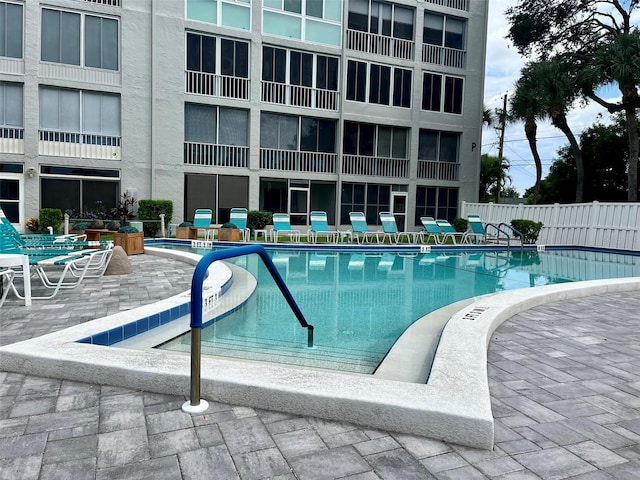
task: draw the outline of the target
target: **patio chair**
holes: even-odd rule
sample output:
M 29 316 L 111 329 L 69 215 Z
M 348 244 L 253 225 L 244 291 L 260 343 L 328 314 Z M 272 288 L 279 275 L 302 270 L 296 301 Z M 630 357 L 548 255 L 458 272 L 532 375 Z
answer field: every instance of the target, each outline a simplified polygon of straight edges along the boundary
M 465 233 L 456 231 L 454 227 L 446 220 L 439 219 L 435 221 L 440 228 L 442 232 L 441 242 L 442 244 L 446 243 L 447 239 L 451 237 L 453 244 L 457 244 L 456 239 L 459 239 L 462 243 L 465 239 Z
M 377 243 L 380 243 L 378 235 L 384 233 L 380 231 L 369 231 L 369 230 L 364 213 L 360 212 L 350 212 L 349 216 L 352 227 L 352 235 L 359 244 L 370 242 L 375 236 Z
M 410 238 L 414 235 L 410 232 L 400 232 L 397 227 L 395 216 L 392 212 L 380 212 L 379 215 L 382 225 L 383 229 L 382 244 L 388 236 L 390 243 L 394 243 L 396 244 L 405 236 L 407 243 L 411 242 Z
M 201 209 L 196 209 L 194 215 L 193 226 L 189 227 L 196 230 L 198 235 L 200 234 L 200 230 L 204 232 L 205 241 L 208 240 L 214 240 L 215 234 L 217 227 L 213 227 L 211 224 L 212 218 L 212 209 Z
M 247 222 L 248 212 L 246 208 L 232 208 L 230 212 L 230 223 L 233 223 L 240 231 L 242 241 L 248 241 L 250 238 L 250 232 L 247 226 Z
M 307 233 L 308 237 L 312 243 L 316 243 L 318 239 L 318 236 L 324 236 L 327 242 L 337 243 L 339 233 L 336 231 L 331 231 L 329 228 L 326 211 L 313 211 L 310 213 L 311 227 Z
M 47 246 L 51 244 L 56 244 L 60 245 L 78 241 L 86 241 L 86 235 L 80 234 L 21 234 L 9 220 L 4 213 L 0 206 L 0 228 L 3 228 L 13 236 L 21 245 L 29 247 L 36 247 Z
M 487 232 L 485 227 L 478 214 L 469 214 L 467 217 L 469 228 L 465 234 L 464 240 L 468 243 L 485 243 L 487 239 Z
M 276 244 L 280 235 L 285 235 L 289 237 L 290 241 L 295 242 L 300 242 L 301 233 L 300 231 L 291 227 L 290 221 L 290 217 L 288 213 L 273 213 L 273 220 L 272 241 Z
M 430 239 L 433 239 L 434 243 L 438 244 L 442 243 L 442 239 L 443 233 L 440 227 L 436 221 L 433 217 L 420 217 L 421 222 L 423 226 L 424 230 L 417 232 L 416 237 L 414 237 L 414 243 L 416 243 L 419 236 L 421 243 L 429 243 Z
M 15 271 L 11 269 L 0 270 L 0 307 L 2 306 L 6 298 L 9 291 L 13 286 L 13 280 L 15 275 Z

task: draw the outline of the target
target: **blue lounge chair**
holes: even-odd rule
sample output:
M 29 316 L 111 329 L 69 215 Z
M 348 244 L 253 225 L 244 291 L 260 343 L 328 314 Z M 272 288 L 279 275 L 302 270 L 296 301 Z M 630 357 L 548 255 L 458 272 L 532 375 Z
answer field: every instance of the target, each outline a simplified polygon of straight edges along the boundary
M 78 241 L 86 241 L 86 235 L 68 234 L 29 234 L 25 235 L 20 233 L 9 220 L 4 213 L 0 206 L 0 228 L 4 228 L 6 232 L 13 236 L 22 246 L 29 247 L 43 247 L 55 244 L 58 246 L 67 244 Z M 80 245 L 79 243 L 74 246 Z M 84 246 L 88 246 L 86 243 Z M 93 246 L 99 246 L 98 244 Z
M 191 228 L 196 230 L 196 236 L 199 236 L 201 230 L 203 231 L 205 240 L 214 240 L 217 227 L 211 226 L 212 216 L 212 209 L 196 209 L 194 216 L 193 225 Z
M 429 243 L 430 240 L 433 239 L 434 243 L 438 244 L 442 243 L 442 239 L 443 233 L 440 227 L 434 218 L 424 216 L 426 217 L 420 217 L 421 222 L 425 230 L 417 232 L 417 236 L 422 243 Z M 414 242 L 415 244 L 418 238 L 414 237 Z
M 250 238 L 250 232 L 247 225 L 248 212 L 246 208 L 232 208 L 230 212 L 230 223 L 233 223 L 239 229 L 241 233 L 242 241 L 248 241 Z
M 446 220 L 439 219 L 435 221 L 440 228 L 442 232 L 441 243 L 445 243 L 449 237 L 452 240 L 453 244 L 457 244 L 456 238 L 463 242 L 465 241 L 465 233 L 456 231 L 454 227 Z
M 295 242 L 300 242 L 301 233 L 300 231 L 291 227 L 290 221 L 290 217 L 288 213 L 273 213 L 273 220 L 272 241 L 277 242 L 280 235 L 285 235 L 289 237 L 290 241 Z
M 15 275 L 15 271 L 11 269 L 0 270 L 0 307 L 2 306 L 10 289 L 13 288 L 13 280 Z M 4 284 L 6 280 L 6 285 Z
M 369 231 L 369 230 L 364 213 L 360 212 L 350 212 L 349 214 L 350 222 L 352 226 L 352 235 L 359 244 L 370 242 L 375 236 L 377 243 L 381 243 L 378 236 L 384 232 L 378 231 Z
M 328 223 L 326 211 L 313 211 L 310 213 L 311 227 L 307 234 L 311 243 L 316 243 L 319 236 L 324 236 L 327 242 L 337 243 L 339 232 L 330 230 Z
M 379 214 L 383 230 L 382 243 L 384 243 L 386 238 L 389 237 L 389 242 L 397 244 L 404 236 L 409 244 L 411 242 L 410 238 L 414 235 L 410 232 L 400 232 L 397 227 L 397 223 L 394 214 L 391 212 L 380 212 Z
M 487 239 L 487 232 L 485 227 L 480 218 L 478 214 L 469 214 L 467 217 L 469 228 L 465 234 L 464 240 L 468 243 L 485 243 Z

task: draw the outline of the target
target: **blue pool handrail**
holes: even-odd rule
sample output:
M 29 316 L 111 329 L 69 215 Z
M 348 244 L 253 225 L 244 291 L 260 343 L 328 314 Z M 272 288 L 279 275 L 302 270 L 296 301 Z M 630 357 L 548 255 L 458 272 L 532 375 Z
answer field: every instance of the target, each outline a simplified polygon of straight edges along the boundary
M 192 279 L 191 291 L 191 400 L 184 403 L 182 409 L 188 413 L 204 412 L 209 404 L 200 398 L 200 368 L 202 319 L 203 285 L 209 266 L 215 261 L 254 254 L 259 255 L 302 327 L 307 328 L 308 335 L 307 342 L 309 348 L 313 348 L 313 333 L 314 327 L 307 322 L 287 286 L 267 252 L 265 248 L 260 245 L 249 245 L 211 252 L 203 256 L 196 266 Z

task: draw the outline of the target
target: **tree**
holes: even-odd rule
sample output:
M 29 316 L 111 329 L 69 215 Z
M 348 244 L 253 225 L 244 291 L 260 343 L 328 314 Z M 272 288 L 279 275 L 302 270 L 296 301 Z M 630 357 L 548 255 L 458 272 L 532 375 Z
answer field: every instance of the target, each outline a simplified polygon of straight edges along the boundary
M 521 76 L 516 85 L 516 94 L 515 101 L 512 105 L 513 115 L 519 114 L 525 121 L 525 129 L 535 161 L 537 150 L 535 135 L 537 128 L 534 119 L 549 117 L 553 125 L 565 134 L 570 144 L 576 167 L 575 202 L 582 202 L 584 195 L 584 167 L 580 147 L 567 122 L 567 113 L 570 106 L 579 96 L 579 90 L 576 83 L 576 79 L 566 64 L 556 57 L 551 59 L 528 63 L 521 71 Z M 536 165 L 537 171 L 541 177 L 542 166 L 538 155 Z M 538 198 L 534 189 L 534 199 Z M 536 178 L 538 184 L 538 174 Z
M 506 185 L 511 182 L 511 178 L 508 174 L 509 166 L 508 160 L 486 154 L 481 155 L 480 182 L 480 201 L 487 202 L 492 201 L 499 202 L 500 196 L 500 192 L 505 190 Z
M 582 84 L 582 94 L 603 106 L 611 113 L 624 111 L 628 127 L 629 158 L 628 179 L 628 201 L 638 201 L 638 129 L 635 120 L 640 103 L 637 87 L 640 83 L 640 40 L 637 26 L 632 23 L 631 16 L 640 4 L 638 0 L 621 1 L 617 0 L 520 0 L 516 6 L 505 11 L 510 24 L 509 37 L 521 54 L 545 58 L 552 54 L 561 54 L 567 64 L 573 67 Z M 598 86 L 617 83 L 622 95 L 620 102 L 611 103 L 595 94 Z

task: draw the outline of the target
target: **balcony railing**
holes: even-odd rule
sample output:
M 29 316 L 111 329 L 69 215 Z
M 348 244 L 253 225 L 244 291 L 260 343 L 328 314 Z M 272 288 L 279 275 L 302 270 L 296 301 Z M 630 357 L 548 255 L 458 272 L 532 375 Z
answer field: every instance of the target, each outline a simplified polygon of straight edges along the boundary
M 422 62 L 432 64 L 462 69 L 466 68 L 466 51 L 457 49 L 428 44 L 423 44 L 422 49 Z
M 287 171 L 299 172 L 324 173 L 335 174 L 336 170 L 337 154 L 333 153 L 311 152 L 260 148 L 260 169 Z
M 39 144 L 38 153 L 42 155 L 87 158 L 121 160 L 121 136 L 113 136 L 54 131 L 39 130 Z
M 19 154 L 24 154 L 24 129 L 21 127 L 0 127 L 0 152 L 4 153 Z
M 296 106 L 323 110 L 338 111 L 338 93 L 337 91 L 294 85 L 280 83 L 268 81 L 262 81 L 261 98 L 261 102 Z
M 414 42 L 409 40 L 401 39 L 375 34 L 353 30 L 347 30 L 347 48 L 353 50 L 390 57 L 401 59 L 410 60 L 414 59 Z
M 417 178 L 436 180 L 453 181 L 459 180 L 459 171 L 460 165 L 459 163 L 419 160 L 418 163 Z
M 121 6 L 121 0 L 82 0 L 86 2 L 99 4 L 118 7 Z
M 184 142 L 184 164 L 206 166 L 213 166 L 237 168 L 248 168 L 249 147 L 245 146 L 237 146 Z
M 249 80 L 245 78 L 221 75 L 204 72 L 190 71 L 186 71 L 186 92 L 196 94 L 211 96 L 241 99 L 244 100 L 249 100 Z
M 469 9 L 469 0 L 423 0 L 427 3 L 435 4 L 436 5 L 443 6 L 459 10 L 468 11 Z
M 408 178 L 409 166 L 409 159 L 399 159 L 379 157 L 372 157 L 352 155 L 343 155 L 342 174 L 365 176 L 375 176 L 397 178 Z

